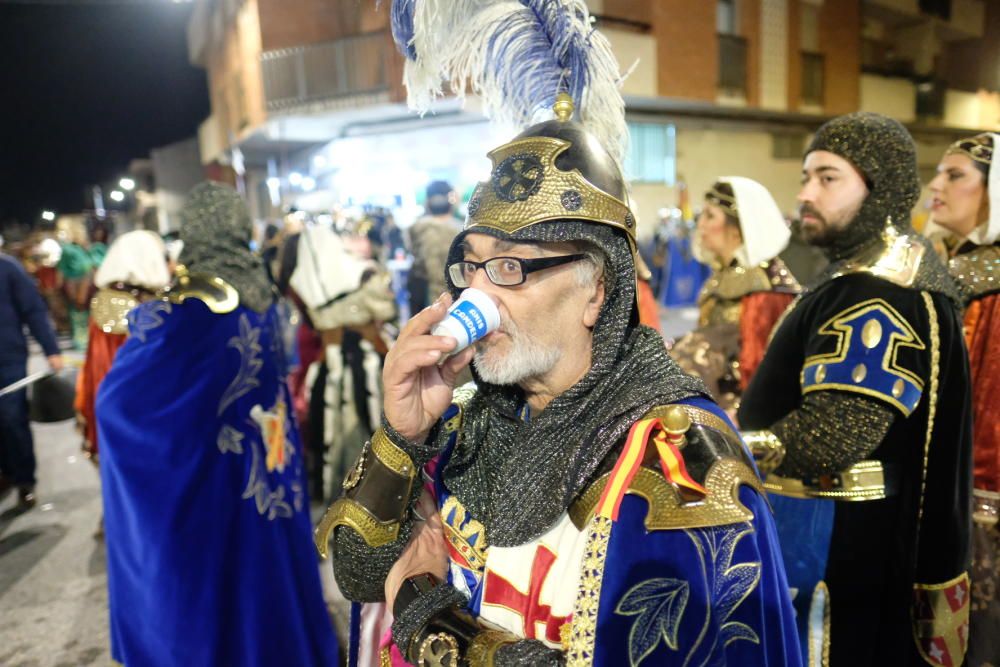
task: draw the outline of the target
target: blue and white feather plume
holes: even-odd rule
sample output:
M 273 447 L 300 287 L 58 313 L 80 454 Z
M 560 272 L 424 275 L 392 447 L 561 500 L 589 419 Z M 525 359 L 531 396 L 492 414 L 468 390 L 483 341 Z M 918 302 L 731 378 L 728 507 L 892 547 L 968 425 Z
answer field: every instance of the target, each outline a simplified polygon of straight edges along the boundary
M 559 92 L 567 92 L 575 102 L 579 120 L 619 162 L 623 159 L 628 137 L 621 88 L 622 75 L 607 39 L 593 28 L 585 0 L 392 0 L 391 14 L 393 37 L 407 60 L 404 76 L 410 107 L 426 112 L 434 100 L 449 91 L 461 97 L 468 88 L 482 99 L 487 115 L 497 121 L 522 128 L 546 118 Z

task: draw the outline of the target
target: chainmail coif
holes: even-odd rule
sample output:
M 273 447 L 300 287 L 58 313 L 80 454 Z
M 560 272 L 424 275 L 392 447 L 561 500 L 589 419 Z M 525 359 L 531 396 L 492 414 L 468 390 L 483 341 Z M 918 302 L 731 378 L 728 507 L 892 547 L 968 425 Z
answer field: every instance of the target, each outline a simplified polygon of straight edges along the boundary
M 445 469 L 445 483 L 485 527 L 490 545 L 510 546 L 524 543 L 546 532 L 593 478 L 634 423 L 653 407 L 694 396 L 709 396 L 702 382 L 682 372 L 668 355 L 661 336 L 651 328 L 631 325 L 635 300 L 635 272 L 630 245 L 622 233 L 608 226 L 575 220 L 561 220 L 535 224 L 511 234 L 480 226 L 459 234 L 450 249 L 449 264 L 462 258 L 461 241 L 468 232 L 484 233 L 515 242 L 582 242 L 595 245 L 605 253 L 606 298 L 593 331 L 592 367 L 578 383 L 554 399 L 545 409 L 525 423 L 516 414 L 523 403 L 523 393 L 518 387 L 493 385 L 476 378 L 479 390 L 466 409 L 458 446 Z M 460 292 L 448 281 L 454 295 Z
M 911 236 L 926 247 L 913 288 L 946 293 L 956 304 L 960 301 L 957 287 L 928 241 L 916 233 L 911 224 L 911 212 L 920 195 L 920 185 L 917 167 L 916 148 L 911 136 L 900 122 L 882 115 L 868 112 L 858 112 L 833 118 L 818 129 L 805 154 L 820 150 L 831 152 L 849 161 L 860 171 L 870 191 L 856 216 L 828 247 L 822 249 L 832 263 L 808 286 L 815 287 L 838 275 L 849 261 L 883 243 L 882 234 L 889 220 L 899 233 Z
M 258 312 L 265 312 L 273 301 L 273 290 L 260 258 L 251 251 L 249 246 L 253 231 L 250 216 L 240 195 L 232 188 L 218 183 L 204 182 L 194 187 L 190 192 L 183 208 L 180 238 L 185 244 L 179 261 L 192 273 L 198 273 L 221 278 L 237 290 L 242 304 Z

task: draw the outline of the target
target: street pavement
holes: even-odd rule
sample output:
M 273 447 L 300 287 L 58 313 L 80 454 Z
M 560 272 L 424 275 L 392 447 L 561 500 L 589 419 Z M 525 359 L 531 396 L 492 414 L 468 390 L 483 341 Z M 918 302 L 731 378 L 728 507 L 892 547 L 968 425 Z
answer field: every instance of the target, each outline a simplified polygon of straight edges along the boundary
M 0 502 L 0 667 L 76 667 L 111 664 L 108 625 L 106 560 L 103 540 L 95 538 L 102 509 L 97 468 L 80 451 L 80 440 L 72 421 L 49 424 L 32 424 L 38 466 L 37 507 L 26 512 L 18 512 L 16 492 Z M 342 638 L 347 626 L 347 605 L 336 589 L 329 564 L 321 565 L 324 596 Z M 694 327 L 697 309 L 681 309 L 662 314 L 663 334 L 672 338 Z M 29 363 L 29 373 L 44 369 L 46 363 L 36 347 Z M 314 521 L 324 508 L 314 507 Z
M 24 513 L 16 510 L 17 494 L 12 492 L 0 505 L 0 665 L 7 667 L 72 667 L 109 664 L 106 573 L 104 543 L 94 538 L 101 511 L 98 472 L 80 450 L 80 440 L 71 421 L 51 424 L 32 424 L 38 468 L 38 506 Z M 43 369 L 46 363 L 39 353 L 30 359 L 29 373 Z

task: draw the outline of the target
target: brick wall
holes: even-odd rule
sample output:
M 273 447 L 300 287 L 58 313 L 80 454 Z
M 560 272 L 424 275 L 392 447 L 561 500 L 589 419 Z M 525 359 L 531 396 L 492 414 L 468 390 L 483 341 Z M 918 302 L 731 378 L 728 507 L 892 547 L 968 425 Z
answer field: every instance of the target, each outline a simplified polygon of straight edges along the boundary
M 861 3 L 857 0 L 824 0 L 820 15 L 820 47 L 824 57 L 824 112 L 834 116 L 855 111 L 859 108 L 860 95 L 861 23 Z
M 711 101 L 716 99 L 718 68 L 718 51 L 716 33 L 716 3 L 709 0 L 656 0 L 652 6 L 651 21 L 657 42 L 658 66 L 658 93 L 662 96 Z
M 376 10 L 374 2 L 359 2 L 355 0 L 258 0 L 263 50 L 267 51 L 334 40 L 344 36 L 379 30 L 388 26 L 388 2 L 383 2 L 380 9 Z

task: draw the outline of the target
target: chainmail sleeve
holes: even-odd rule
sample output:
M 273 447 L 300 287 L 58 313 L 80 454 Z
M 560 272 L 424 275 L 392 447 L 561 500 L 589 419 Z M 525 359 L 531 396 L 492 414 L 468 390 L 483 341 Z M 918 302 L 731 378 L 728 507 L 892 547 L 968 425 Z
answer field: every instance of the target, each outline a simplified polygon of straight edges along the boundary
M 413 507 L 423 489 L 418 476 L 418 483 L 414 484 L 399 526 L 399 531 L 395 541 L 374 548 L 356 531 L 346 526 L 339 526 L 333 531 L 332 564 L 338 586 L 348 599 L 359 602 L 376 602 L 385 600 L 384 584 L 390 570 L 408 544 L 414 525 Z M 391 441 L 410 456 L 415 466 L 419 469 L 438 453 L 443 445 L 441 429 L 435 427 L 425 443 L 410 443 L 390 426 L 383 416 L 382 429 Z
M 549 648 L 541 642 L 536 640 L 522 640 L 502 647 L 497 651 L 494 661 L 495 667 L 522 667 L 527 664 L 536 667 L 562 667 L 565 663 L 565 656 L 561 650 Z
M 821 391 L 806 394 L 800 407 L 779 420 L 770 429 L 787 448 L 787 452 L 776 473 L 785 477 L 802 478 L 838 472 L 867 457 L 882 443 L 897 414 L 891 406 L 866 396 L 834 391 Z

